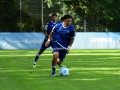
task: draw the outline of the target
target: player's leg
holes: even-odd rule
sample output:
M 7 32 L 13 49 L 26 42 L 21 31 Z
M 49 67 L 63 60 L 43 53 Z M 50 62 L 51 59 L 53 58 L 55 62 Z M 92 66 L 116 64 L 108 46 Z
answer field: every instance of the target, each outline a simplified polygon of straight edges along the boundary
M 39 51 L 36 55 L 33 63 L 33 67 L 35 67 L 38 60 L 40 56 L 45 50 L 39 50 Z
M 52 41 L 49 46 L 46 47 L 45 45 L 46 41 L 46 39 L 45 39 L 39 51 L 36 55 L 33 63 L 33 67 L 36 67 L 36 64 L 41 55 L 46 49 L 46 48 L 50 48 L 48 47 L 52 46 Z
M 39 59 L 41 54 L 44 52 L 47 47 L 45 45 L 46 40 L 45 38 L 44 42 L 43 42 L 41 47 L 39 51 L 36 55 L 33 63 L 33 67 L 36 67 L 36 64 L 38 60 Z
M 63 62 L 67 52 L 66 50 L 61 50 L 59 53 L 59 59 L 57 59 L 57 63 L 60 67 L 63 66 L 62 63 Z
M 59 56 L 59 53 L 60 49 L 59 51 L 60 46 L 55 42 L 53 44 L 53 53 L 52 66 L 52 76 L 55 76 L 56 72 L 56 70 L 57 60 Z M 54 49 L 54 47 L 55 47 L 55 48 Z
M 61 61 L 58 57 L 57 62 L 57 64 L 60 68 L 62 65 L 62 59 Z
M 56 68 L 58 56 L 59 56 L 59 52 L 53 52 L 53 56 L 52 63 L 52 76 L 55 76 L 56 72 Z
M 56 50 L 54 49 L 52 63 L 52 76 L 55 76 L 56 71 L 56 67 L 57 63 L 58 65 L 62 65 L 61 64 L 63 61 L 66 55 L 66 52 L 68 51 L 64 50 L 58 50 L 60 49 Z

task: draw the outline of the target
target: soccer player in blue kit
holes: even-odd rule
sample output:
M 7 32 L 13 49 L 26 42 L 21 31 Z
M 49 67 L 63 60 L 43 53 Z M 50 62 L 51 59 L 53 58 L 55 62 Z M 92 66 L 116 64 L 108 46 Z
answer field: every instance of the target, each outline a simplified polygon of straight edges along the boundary
M 75 30 L 73 26 L 71 25 L 72 21 L 72 16 L 70 15 L 64 15 L 64 17 L 60 18 L 64 21 L 54 26 L 52 31 L 51 32 L 47 41 L 45 44 L 45 46 L 49 46 L 50 44 L 51 38 L 53 38 L 53 52 L 52 67 L 52 76 L 55 76 L 56 74 L 56 65 L 58 64 L 60 65 L 63 61 L 64 57 L 65 59 L 66 54 L 68 54 L 70 50 L 70 48 L 72 45 L 74 41 L 75 34 Z
M 45 26 L 43 32 L 45 34 L 45 38 L 39 51 L 36 55 L 36 56 L 33 63 L 33 67 L 36 67 L 36 64 L 40 56 L 45 50 L 47 48 L 51 46 L 52 48 L 52 40 L 50 43 L 46 48 L 45 43 L 48 39 L 50 33 L 53 27 L 57 24 L 58 24 L 57 19 L 57 14 L 52 14 L 51 17 L 51 21 L 48 22 Z

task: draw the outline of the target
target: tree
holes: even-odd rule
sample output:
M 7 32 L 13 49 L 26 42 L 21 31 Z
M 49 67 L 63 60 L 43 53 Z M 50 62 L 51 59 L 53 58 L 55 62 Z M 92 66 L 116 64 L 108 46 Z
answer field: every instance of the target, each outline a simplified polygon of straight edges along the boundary
M 40 10 L 40 8 L 38 9 L 39 12 L 38 12 L 36 11 L 36 7 L 40 7 L 40 5 L 41 4 L 39 4 L 41 0 L 38 1 L 34 3 L 34 1 L 32 0 L 33 1 L 29 0 L 30 1 L 26 0 L 28 1 L 24 0 L 20 0 L 22 1 L 22 6 L 23 4 L 22 9 L 24 10 L 21 10 L 22 23 L 21 22 L 20 24 L 20 19 L 20 1 L 18 0 L 10 0 L 12 1 L 6 0 L 0 0 L 0 32 L 28 32 L 33 32 L 34 30 L 39 31 L 41 30 L 40 17 L 39 18 L 40 12 L 39 14 Z M 21 24 L 22 24 L 22 31 L 20 30 Z
M 74 7 L 69 7 L 68 9 L 68 7 L 64 2 L 59 0 L 60 1 L 52 0 L 46 0 L 43 2 L 47 3 L 48 7 L 49 12 L 50 11 L 54 10 L 54 12 L 58 14 L 58 21 L 60 21 L 60 19 L 63 15 L 68 14 L 72 15 L 74 20 L 74 22 L 73 23 L 76 29 L 76 31 L 84 31 L 84 28 L 82 22 L 82 17 L 78 15 L 77 16 L 77 12 L 76 14 L 72 9 Z M 46 7 L 46 9 L 47 9 L 47 8 Z M 45 11 L 46 13 L 46 10 Z M 51 12 L 50 13 L 51 15 Z M 53 12 L 52 11 L 52 13 L 53 13 Z
M 107 0 L 103 1 L 97 0 L 91 0 L 93 1 L 89 0 L 59 0 L 65 3 L 68 9 L 70 8 L 70 11 L 74 12 L 76 14 L 82 18 L 82 19 L 86 19 L 89 24 L 90 24 L 92 28 L 95 28 L 95 31 L 120 31 L 120 28 L 118 24 L 119 24 L 120 20 L 119 14 L 120 10 L 119 5 L 120 4 L 119 0 L 113 1 L 115 0 Z M 49 6 L 52 5 L 51 3 L 54 3 L 54 0 L 45 0 L 49 5 Z M 50 1 L 50 4 L 49 3 Z
M 50 18 L 51 13 L 57 13 L 59 18 L 65 14 L 69 14 L 73 16 L 73 23 L 76 29 L 76 31 L 80 31 L 83 32 L 85 27 L 84 26 L 84 21 L 87 21 L 87 26 L 86 31 L 89 32 L 93 31 L 94 32 L 102 32 L 107 31 L 118 32 L 120 31 L 119 22 L 120 24 L 120 19 L 119 15 L 120 11 L 119 4 L 120 4 L 120 0 L 106 0 L 102 1 L 98 0 L 56 0 L 42 0 L 44 1 L 43 10 L 44 10 L 43 13 L 44 13 L 43 18 L 44 20 L 42 24 L 42 20 L 41 15 L 42 15 L 41 11 L 42 9 L 41 4 L 41 0 L 22 0 L 22 32 L 34 32 L 32 31 L 38 32 L 42 31 L 41 27 L 47 23 Z M 6 0 L 0 0 L 0 32 L 19 32 L 21 23 L 20 22 L 20 5 L 19 0 L 10 0 L 12 1 Z
M 14 2 L 16 1 L 14 0 L 9 1 L 7 0 L 0 0 L 0 31 L 5 32 L 10 32 L 17 31 L 18 27 L 17 28 L 17 23 L 18 21 L 17 20 L 19 19 L 18 15 L 19 17 L 17 8 Z
M 38 32 L 42 31 L 41 28 L 42 27 L 41 22 L 41 0 L 36 0 L 38 1 L 34 0 L 22 0 L 22 31 L 27 32 Z

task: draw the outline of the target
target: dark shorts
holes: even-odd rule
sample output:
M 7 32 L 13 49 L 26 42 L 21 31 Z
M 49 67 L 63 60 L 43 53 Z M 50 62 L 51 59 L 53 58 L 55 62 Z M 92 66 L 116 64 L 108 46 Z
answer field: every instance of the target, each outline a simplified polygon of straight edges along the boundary
M 48 38 L 45 38 L 41 46 L 40 50 L 45 50 L 45 49 L 50 47 L 50 45 L 53 49 L 53 42 L 51 41 L 49 45 L 49 46 L 46 47 L 45 44 L 47 42 Z
M 63 61 L 66 55 L 67 51 L 61 47 L 58 43 L 54 42 L 53 43 L 53 52 L 59 52 L 59 57 L 58 58 L 62 61 Z

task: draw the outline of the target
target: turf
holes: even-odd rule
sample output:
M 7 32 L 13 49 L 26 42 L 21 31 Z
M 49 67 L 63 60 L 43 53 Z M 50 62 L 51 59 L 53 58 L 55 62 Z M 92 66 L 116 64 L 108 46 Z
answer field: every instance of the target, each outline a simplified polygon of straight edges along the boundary
M 120 50 L 71 50 L 70 54 L 67 55 L 63 63 L 63 64 L 67 66 L 70 71 L 70 75 L 66 77 L 61 77 L 59 74 L 59 69 L 60 69 L 57 65 L 57 75 L 54 77 L 51 76 L 51 61 L 52 57 L 51 50 L 46 50 L 41 56 L 37 64 L 37 68 L 33 68 L 32 65 L 35 55 L 38 51 L 39 50 L 0 50 L 0 90 L 120 90 L 120 71 L 119 73 L 120 67 Z

